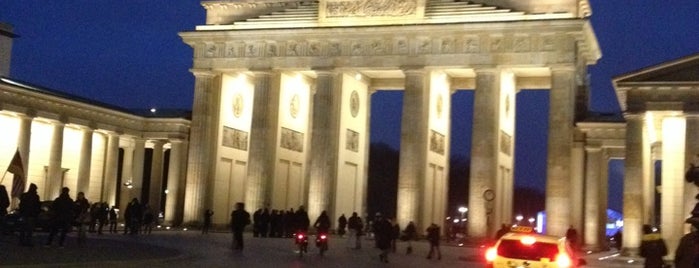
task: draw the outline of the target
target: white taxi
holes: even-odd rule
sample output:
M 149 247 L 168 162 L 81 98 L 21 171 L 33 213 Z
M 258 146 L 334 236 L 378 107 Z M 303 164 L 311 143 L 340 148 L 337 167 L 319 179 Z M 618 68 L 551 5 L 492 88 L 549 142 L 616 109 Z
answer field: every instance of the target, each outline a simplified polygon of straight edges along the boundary
M 560 268 L 580 267 L 585 264 L 584 260 L 578 259 L 575 252 L 565 237 L 559 237 L 539 234 L 534 232 L 531 227 L 521 227 L 513 227 L 511 231 L 500 238 L 493 247 L 487 249 L 486 253 L 487 267 L 496 268 Z

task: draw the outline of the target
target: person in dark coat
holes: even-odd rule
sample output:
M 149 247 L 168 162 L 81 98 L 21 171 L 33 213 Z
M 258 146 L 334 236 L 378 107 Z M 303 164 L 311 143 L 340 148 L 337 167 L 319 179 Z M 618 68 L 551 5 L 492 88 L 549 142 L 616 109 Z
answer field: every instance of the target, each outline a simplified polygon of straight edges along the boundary
M 214 213 L 211 209 L 207 209 L 204 213 L 204 221 L 202 230 L 202 234 L 208 234 L 208 231 L 211 225 L 212 219 L 212 215 L 213 217 Z
M 674 261 L 675 268 L 694 268 L 699 267 L 699 217 L 692 217 L 686 220 L 686 222 L 691 224 L 691 231 L 683 236 L 680 240 L 677 248 L 675 252 L 675 256 Z
M 431 259 L 434 253 L 436 252 L 438 261 L 439 260 L 441 260 L 441 252 L 439 247 L 440 237 L 440 227 L 436 224 L 432 223 L 426 230 L 427 234 L 427 238 L 430 244 L 430 250 L 428 254 L 427 259 Z
M 270 213 L 268 208 L 265 208 L 260 216 L 260 223 L 259 228 L 260 236 L 264 238 L 268 237 L 269 233 L 269 232 L 271 217 Z
M 0 185 L 0 223 L 4 221 L 4 219 L 8 212 L 7 210 L 10 205 L 10 199 L 7 191 L 5 186 L 4 185 Z
M 372 228 L 374 232 L 375 236 L 376 247 L 381 250 L 379 257 L 382 262 L 388 263 L 388 254 L 391 248 L 391 242 L 393 235 L 393 227 L 390 221 L 377 212 Z
M 112 233 L 117 233 L 117 224 L 119 216 L 117 207 L 116 206 L 112 206 L 108 213 L 109 228 L 109 232 Z
M 78 241 L 81 245 L 85 242 L 86 238 L 86 231 L 87 233 L 86 225 L 88 225 L 92 222 L 91 218 L 90 209 L 90 205 L 83 192 L 79 192 L 75 201 L 74 211 L 75 219 L 75 223 L 78 228 Z
M 661 236 L 661 234 L 653 231 L 651 225 L 643 225 L 643 235 L 641 241 L 640 251 L 640 255 L 645 258 L 644 268 L 662 268 L 664 264 L 663 256 L 667 255 L 668 251 L 665 243 Z
M 238 250 L 242 251 L 244 246 L 243 241 L 243 232 L 245 227 L 251 223 L 250 215 L 244 208 L 244 203 L 240 202 L 236 204 L 236 208 L 231 214 L 231 223 L 230 223 L 233 234 L 233 250 Z
M 259 209 L 255 211 L 252 216 L 253 232 L 253 237 L 259 237 L 260 235 L 261 223 L 262 213 L 262 209 Z
M 343 213 L 338 219 L 338 226 L 337 233 L 341 236 L 339 237 L 343 237 L 346 232 L 347 223 L 347 219 Z
M 321 233 L 328 234 L 331 224 L 329 216 L 328 216 L 326 211 L 322 211 L 321 214 L 316 220 L 313 225 L 316 229 L 319 234 Z
M 108 219 L 109 207 L 108 203 L 104 202 L 102 202 L 97 206 L 98 212 L 96 213 L 98 222 L 97 232 L 99 235 L 103 234 L 103 227 L 108 224 Z
M 24 219 L 24 224 L 20 228 L 20 234 L 19 241 L 20 245 L 29 247 L 33 246 L 32 238 L 37 218 L 41 211 L 41 205 L 39 197 L 37 193 L 37 186 L 33 183 L 31 183 L 27 192 L 24 193 L 20 196 L 19 211 L 20 216 Z
M 60 229 L 59 246 L 63 248 L 66 235 L 70 228 L 72 223 L 75 218 L 74 214 L 75 212 L 75 204 L 73 200 L 69 195 L 69 188 L 63 187 L 59 196 L 52 202 L 52 210 L 54 213 L 51 225 L 51 230 L 46 243 L 45 246 L 51 246 L 53 240 Z
M 141 221 L 143 216 L 143 211 L 138 199 L 134 197 L 131 202 L 127 206 L 126 210 L 124 214 L 125 224 L 124 234 L 130 233 L 131 235 L 135 235 L 139 233 Z
M 355 249 L 361 249 L 361 241 L 360 236 L 361 238 L 363 228 L 364 228 L 362 220 L 355 211 L 352 215 L 348 220 L 348 227 L 349 233 L 348 240 L 348 244 Z
M 401 231 L 397 219 L 393 218 L 391 221 L 392 226 L 391 239 L 391 251 L 396 254 L 397 246 L 397 240 L 399 239 Z
M 501 227 L 496 233 L 495 239 L 498 240 L 504 235 L 507 234 L 510 230 L 510 229 L 507 224 L 503 224 L 505 223 L 501 224 Z
M 412 253 L 412 241 L 417 239 L 417 229 L 414 222 L 412 221 L 411 220 L 403 231 L 404 236 L 406 241 L 408 241 L 408 246 L 406 249 L 406 255 L 408 255 Z
M 295 231 L 306 233 L 307 232 L 310 225 L 310 220 L 308 215 L 306 211 L 305 210 L 304 206 L 300 206 L 296 212 L 295 211 L 294 220 Z

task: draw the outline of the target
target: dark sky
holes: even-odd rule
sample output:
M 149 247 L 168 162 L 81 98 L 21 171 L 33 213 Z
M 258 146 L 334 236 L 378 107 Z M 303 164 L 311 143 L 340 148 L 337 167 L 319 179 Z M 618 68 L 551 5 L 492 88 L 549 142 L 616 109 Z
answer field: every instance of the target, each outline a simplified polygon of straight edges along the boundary
M 147 0 L 100 1 L 88 0 L 60 1 L 32 0 L 0 0 L 0 21 L 12 24 L 19 37 L 14 42 L 11 74 L 13 78 L 126 108 L 192 108 L 193 76 L 187 71 L 191 67 L 192 49 L 183 43 L 176 33 L 193 30 L 196 25 L 204 24 L 205 12 L 198 1 Z M 620 112 L 611 84 L 611 78 L 645 67 L 699 52 L 699 0 L 678 0 L 668 1 L 646 0 L 627 1 L 591 0 L 593 14 L 591 19 L 604 56 L 598 63 L 590 68 L 591 82 L 591 110 L 601 112 Z M 542 187 L 545 180 L 547 110 L 548 94 L 544 91 L 524 91 L 517 96 L 516 184 Z M 397 148 L 399 144 L 401 97 L 400 92 L 378 92 L 372 98 L 372 142 L 385 142 Z M 453 100 L 453 154 L 469 155 L 473 92 L 457 92 Z M 614 169 L 610 174 L 619 174 Z

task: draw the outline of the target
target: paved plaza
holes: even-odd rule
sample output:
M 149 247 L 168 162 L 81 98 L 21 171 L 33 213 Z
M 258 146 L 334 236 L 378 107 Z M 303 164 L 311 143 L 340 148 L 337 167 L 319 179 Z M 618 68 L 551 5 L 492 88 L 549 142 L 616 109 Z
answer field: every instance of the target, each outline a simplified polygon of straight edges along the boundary
M 7 267 L 170 267 L 357 267 L 483 267 L 482 254 L 483 249 L 475 246 L 461 247 L 450 245 L 442 246 L 442 260 L 427 260 L 428 245 L 425 241 L 413 242 L 414 253 L 410 255 L 405 254 L 407 244 L 403 241 L 398 243 L 398 253 L 389 255 L 389 264 L 380 263 L 378 257 L 379 251 L 373 247 L 373 241 L 365 240 L 362 249 L 358 250 L 347 248 L 345 239 L 335 236 L 331 237 L 329 251 L 321 258 L 312 242 L 307 256 L 299 257 L 294 251 L 293 239 L 271 238 L 254 238 L 248 233 L 245 238 L 245 251 L 235 252 L 231 250 L 231 233 L 211 233 L 205 236 L 196 231 L 171 231 L 157 231 L 150 235 L 133 236 L 118 234 L 106 234 L 99 236 L 90 233 L 86 245 L 78 245 L 74 233 L 70 233 L 64 248 L 57 247 L 56 243 L 51 247 L 36 246 L 31 248 L 17 246 L 17 236 L 9 235 L 0 235 L 0 266 Z M 611 252 L 604 252 L 585 256 L 589 267 L 642 267 L 641 262 L 628 263 L 628 259 L 616 256 Z M 47 233 L 38 233 L 35 242 L 45 242 Z

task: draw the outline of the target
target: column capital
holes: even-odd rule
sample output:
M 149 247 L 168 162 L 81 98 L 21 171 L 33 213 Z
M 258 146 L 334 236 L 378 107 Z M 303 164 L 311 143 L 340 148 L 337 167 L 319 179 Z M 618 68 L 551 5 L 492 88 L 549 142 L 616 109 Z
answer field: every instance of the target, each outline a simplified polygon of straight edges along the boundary
M 340 71 L 333 67 L 314 67 L 313 66 L 312 71 L 314 71 L 317 76 L 331 76 L 335 75 Z
M 274 74 L 275 71 L 273 69 L 269 68 L 258 68 L 260 69 L 252 68 L 254 69 L 249 69 L 249 73 L 250 71 L 254 77 L 263 76 L 269 76 L 273 74 Z

